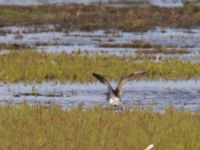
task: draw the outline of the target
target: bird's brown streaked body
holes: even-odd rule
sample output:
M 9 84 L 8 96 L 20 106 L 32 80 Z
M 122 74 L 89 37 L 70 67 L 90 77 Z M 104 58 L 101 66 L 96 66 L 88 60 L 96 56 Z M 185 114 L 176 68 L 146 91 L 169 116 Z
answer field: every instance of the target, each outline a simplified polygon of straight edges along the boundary
M 124 107 L 121 101 L 120 95 L 122 94 L 124 87 L 125 83 L 126 83 L 130 81 L 136 80 L 143 76 L 146 73 L 144 72 L 137 72 L 133 73 L 121 78 L 116 88 L 117 89 L 113 89 L 109 82 L 101 75 L 97 74 L 98 73 L 93 73 L 93 76 L 102 83 L 106 85 L 107 85 L 108 90 L 107 95 L 107 101 L 112 105 L 120 107 L 122 109 L 124 109 Z

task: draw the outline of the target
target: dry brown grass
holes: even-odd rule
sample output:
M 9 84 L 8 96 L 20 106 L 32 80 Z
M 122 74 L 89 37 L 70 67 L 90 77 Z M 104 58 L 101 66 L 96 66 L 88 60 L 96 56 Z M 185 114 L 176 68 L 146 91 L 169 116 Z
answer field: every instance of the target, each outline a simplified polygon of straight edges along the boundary
M 2 43 L 0 45 L 0 50 L 4 49 L 3 50 L 5 49 L 8 50 L 31 50 L 31 48 L 29 46 L 25 45 L 12 44 L 8 44 Z
M 183 8 L 168 8 L 144 7 L 139 7 L 135 6 L 131 7 L 118 8 L 101 6 L 87 5 L 66 5 L 62 6 L 50 5 L 46 5 L 44 6 L 18 7 L 17 6 L 9 7 L 4 7 L 6 6 L 0 8 L 0 26 L 13 25 L 22 25 L 45 24 L 56 24 L 67 29 L 80 29 L 85 30 L 108 29 L 117 29 L 125 31 L 145 31 L 151 28 L 156 26 L 165 27 L 190 28 L 200 27 L 200 15 L 198 6 L 187 6 Z
M 112 44 L 106 43 L 99 46 L 101 47 L 108 48 L 112 47 L 113 48 L 151 48 L 155 47 L 153 48 L 158 47 L 160 46 L 153 45 L 150 43 L 145 41 L 135 40 L 137 41 L 133 41 L 129 43 L 119 44 Z

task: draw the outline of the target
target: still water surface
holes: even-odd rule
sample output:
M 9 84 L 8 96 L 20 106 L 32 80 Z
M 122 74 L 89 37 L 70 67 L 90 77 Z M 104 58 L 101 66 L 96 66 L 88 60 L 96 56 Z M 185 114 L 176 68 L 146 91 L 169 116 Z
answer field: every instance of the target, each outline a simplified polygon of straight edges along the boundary
M 39 102 L 46 105 L 57 104 L 65 108 L 72 108 L 77 107 L 81 105 L 85 108 L 96 106 L 110 106 L 106 100 L 106 86 L 100 83 L 90 83 L 86 84 L 70 83 L 65 83 L 65 84 L 49 82 L 44 82 L 40 84 L 37 83 L 31 84 L 18 83 L 14 84 L 0 84 L 0 104 L 5 104 L 9 102 L 13 103 L 17 105 L 21 105 L 25 100 L 31 105 L 37 104 Z M 156 111 L 163 112 L 170 104 L 174 107 L 179 110 L 194 111 L 200 111 L 200 81 L 188 80 L 186 81 L 137 81 L 130 83 L 126 85 L 124 94 L 122 95 L 122 99 L 123 103 L 127 108 L 132 109 L 136 107 L 144 108 L 151 107 Z M 112 82 L 113 87 L 115 87 L 116 83 Z

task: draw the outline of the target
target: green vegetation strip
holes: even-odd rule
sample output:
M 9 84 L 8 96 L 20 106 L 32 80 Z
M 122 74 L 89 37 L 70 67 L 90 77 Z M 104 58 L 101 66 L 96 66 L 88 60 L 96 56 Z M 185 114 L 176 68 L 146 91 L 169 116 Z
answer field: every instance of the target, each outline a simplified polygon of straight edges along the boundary
M 117 80 L 121 77 L 130 73 L 137 71 L 147 71 L 146 79 L 167 79 L 171 80 L 190 79 L 200 79 L 200 63 L 193 64 L 189 62 L 171 61 L 164 61 L 159 64 L 153 62 L 148 60 L 136 61 L 135 58 L 129 58 L 113 56 L 110 57 L 101 55 L 91 56 L 82 55 L 78 54 L 73 55 L 61 54 L 56 55 L 48 53 L 40 53 L 28 50 L 18 52 L 13 52 L 7 55 L 0 56 L 0 81 L 7 82 L 17 82 L 21 81 L 28 82 L 32 82 L 36 81 L 39 82 L 52 80 L 80 82 L 86 82 L 97 81 L 92 77 L 92 72 L 96 72 L 104 75 L 110 80 Z
M 0 6 L 0 26 L 15 25 L 31 25 L 35 24 L 39 25 L 44 24 L 54 24 L 58 25 L 63 28 L 70 29 L 97 30 L 95 29 L 118 29 L 126 31 L 145 31 L 153 27 L 157 26 L 166 27 L 189 28 L 195 28 L 200 26 L 200 7 L 192 5 L 187 5 L 183 8 L 160 8 L 147 6 L 145 7 L 139 7 L 135 6 L 131 7 L 111 7 L 88 5 L 50 5 L 46 5 L 42 6 L 31 6 L 27 7 L 11 6 Z
M 13 149 L 17 150 L 28 149 L 39 150 L 37 149 L 50 150 L 59 150 L 63 149 L 76 150 L 114 150 L 118 149 L 122 150 L 142 150 L 150 144 L 154 144 L 155 149 L 170 150 L 200 150 L 200 129 L 199 131 L 200 123 L 200 113 L 178 112 L 174 111 L 172 108 L 168 108 L 164 114 L 159 114 L 150 110 L 141 110 L 129 112 L 117 113 L 108 109 L 96 108 L 86 110 L 78 109 L 67 110 L 63 111 L 60 107 L 53 106 L 46 108 L 40 105 L 30 107 L 25 104 L 21 107 L 9 106 L 0 107 L 0 149 Z

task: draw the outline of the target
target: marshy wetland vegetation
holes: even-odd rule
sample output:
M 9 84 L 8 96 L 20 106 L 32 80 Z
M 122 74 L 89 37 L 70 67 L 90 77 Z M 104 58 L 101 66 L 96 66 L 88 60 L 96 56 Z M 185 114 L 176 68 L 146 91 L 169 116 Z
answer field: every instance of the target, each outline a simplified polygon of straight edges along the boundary
M 195 5 L 186 5 L 181 8 L 161 8 L 149 6 L 111 7 L 100 5 L 68 4 L 70 5 L 52 5 L 30 6 L 23 7 L 19 6 L 0 6 L 0 26 L 5 28 L 0 29 L 0 62 L 0 102 L 3 106 L 0 106 L 0 149 L 67 149 L 78 150 L 87 149 L 91 150 L 110 149 L 138 150 L 145 149 L 149 144 L 154 144 L 154 149 L 171 150 L 200 150 L 199 140 L 200 136 L 199 124 L 200 114 L 200 103 L 198 99 L 199 92 L 198 86 L 194 86 L 200 78 L 200 61 L 193 61 L 194 56 L 199 56 L 199 47 L 200 7 Z M 100 73 L 110 80 L 117 81 L 123 76 L 136 71 L 146 71 L 146 75 L 136 85 L 142 84 L 146 88 L 136 87 L 126 91 L 129 95 L 125 95 L 131 106 L 135 103 L 134 108 L 120 113 L 106 107 L 105 92 L 92 76 L 92 72 Z M 68 49 L 73 49 L 71 53 L 61 52 L 42 51 L 37 47 L 51 45 L 54 50 L 60 45 Z M 87 96 L 94 97 L 93 105 L 101 99 L 102 103 L 98 106 L 92 107 L 84 107 L 81 100 Z M 40 30 L 36 26 L 30 30 L 14 28 L 20 26 L 26 27 L 30 25 L 53 25 L 54 27 Z M 157 55 L 162 55 L 164 59 L 158 62 L 154 62 Z M 67 85 L 63 87 L 52 85 L 53 81 Z M 120 55 L 108 55 L 107 51 L 112 51 L 120 53 Z M 167 85 L 168 81 L 180 81 L 179 86 L 174 86 L 176 82 Z M 189 60 L 181 59 L 175 57 L 189 55 Z M 153 101 L 151 94 L 157 95 L 160 99 Z M 96 49 L 96 53 L 88 52 L 86 48 Z M 124 55 L 120 52 L 130 50 L 131 54 Z M 154 105 L 159 105 L 159 112 L 155 111 Z M 80 103 L 79 107 L 70 107 L 75 103 Z M 85 54 L 78 47 L 83 45 L 82 49 L 86 49 Z M 149 83 L 145 82 L 154 80 L 153 86 Z M 141 93 L 135 100 L 136 92 Z M 160 29 L 151 32 L 156 26 Z M 156 86 L 156 84 L 166 84 L 165 86 Z M 23 88 L 15 90 L 23 84 Z M 62 102 L 67 99 L 70 103 Z M 10 28 L 4 29 L 8 26 L 15 26 Z M 184 83 L 180 80 L 190 81 Z M 41 85 L 43 90 L 38 90 Z M 98 49 L 103 52 L 98 53 Z M 75 102 L 77 98 L 81 99 Z M 32 93 L 27 90 L 31 89 Z M 37 86 L 33 85 L 37 82 Z
M 91 74 L 93 72 L 99 72 L 107 76 L 109 80 L 119 80 L 119 78 L 127 74 L 138 71 L 146 71 L 147 73 L 144 78 L 150 80 L 154 79 L 155 80 L 161 79 L 170 80 L 175 80 L 200 79 L 200 63 L 195 63 L 179 61 L 175 60 L 163 61 L 157 64 L 153 61 L 144 58 L 138 60 L 137 57 L 130 57 L 132 58 L 114 56 L 110 57 L 105 55 L 96 55 L 90 56 L 79 54 L 75 54 L 71 55 L 63 53 L 56 55 L 49 53 L 42 53 L 36 52 L 32 50 L 21 50 L 23 51 L 14 52 L 1 56 L 0 57 L 0 80 L 3 82 L 18 82 L 22 81 L 27 82 L 31 82 L 38 81 L 36 82 L 49 81 L 60 81 L 64 82 L 68 81 L 75 82 L 90 82 L 95 81 Z
M 93 5 L 72 4 L 70 5 L 51 5 L 22 7 L 18 6 L 1 6 L 0 13 L 0 26 L 17 25 L 17 26 L 24 25 L 29 25 L 54 24 L 58 25 L 63 28 L 72 29 L 90 30 L 103 29 L 116 29 L 126 31 L 147 31 L 147 30 L 157 26 L 163 27 L 180 28 L 197 28 L 200 24 L 200 10 L 199 6 L 193 5 L 187 5 L 182 8 L 161 8 L 148 6 L 142 7 L 133 6 L 129 7 L 109 7 L 102 5 L 101 6 Z
M 108 149 L 112 150 L 117 149 L 121 149 L 128 150 L 133 149 L 138 150 L 145 149 L 149 144 L 153 143 L 155 149 L 169 150 L 168 149 L 186 150 L 190 149 L 194 150 L 198 150 L 200 147 L 199 141 L 200 135 L 199 127 L 200 125 L 199 121 L 200 117 L 200 113 L 182 112 L 174 111 L 172 107 L 169 107 L 164 114 L 157 113 L 152 111 L 151 108 L 143 110 L 132 111 L 128 111 L 121 113 L 117 113 L 109 109 L 95 108 L 85 110 L 80 108 L 63 111 L 60 107 L 54 106 L 48 107 L 46 108 L 40 105 L 36 105 L 31 107 L 24 103 L 21 107 L 17 108 L 10 105 L 4 107 L 0 107 L 0 141 L 0 148 L 3 149 L 60 149 L 76 149 L 83 150 L 87 149 L 91 150 L 95 149 L 99 150 L 104 149 Z

